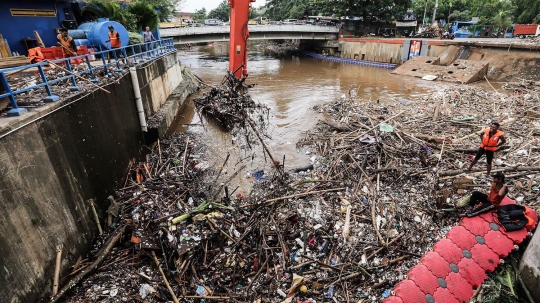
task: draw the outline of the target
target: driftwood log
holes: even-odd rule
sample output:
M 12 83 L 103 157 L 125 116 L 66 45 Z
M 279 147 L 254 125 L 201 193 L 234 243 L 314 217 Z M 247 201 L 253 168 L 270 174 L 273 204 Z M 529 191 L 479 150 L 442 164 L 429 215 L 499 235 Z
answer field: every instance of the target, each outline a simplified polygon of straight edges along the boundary
M 98 267 L 103 261 L 122 236 L 127 226 L 123 225 L 122 227 L 119 227 L 118 231 L 111 239 L 109 243 L 93 263 L 85 270 L 80 273 L 70 281 L 60 290 L 56 296 L 52 297 L 50 301 L 51 303 L 58 302 L 61 297 L 75 285 L 80 281 L 86 276 Z
M 536 166 L 535 167 L 529 166 L 518 166 L 516 167 L 509 167 L 497 169 L 495 169 L 491 171 L 492 173 L 499 172 L 523 171 L 540 171 L 540 167 Z M 439 177 L 452 176 L 458 175 L 463 173 L 472 172 L 481 172 L 486 170 L 484 169 L 474 169 L 469 171 L 459 170 L 454 170 L 442 171 L 438 173 Z
M 327 119 L 325 120 L 321 120 L 321 122 L 339 131 L 351 131 L 351 128 L 347 125 L 341 123 L 331 119 Z

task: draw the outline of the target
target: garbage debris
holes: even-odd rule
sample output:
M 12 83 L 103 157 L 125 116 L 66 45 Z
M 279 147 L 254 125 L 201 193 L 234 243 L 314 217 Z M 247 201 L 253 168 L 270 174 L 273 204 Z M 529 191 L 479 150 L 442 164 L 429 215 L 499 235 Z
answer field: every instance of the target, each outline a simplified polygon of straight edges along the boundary
M 259 178 L 249 193 L 230 190 L 227 181 L 220 178 L 221 168 L 214 165 L 205 165 L 204 145 L 188 133 L 174 135 L 160 142 L 144 163 L 132 167 L 125 184 L 114 196 L 118 215 L 98 239 L 90 255 L 73 268 L 73 272 L 83 271 L 101 256 L 102 249 L 114 235 L 112 226 L 126 226 L 121 239 L 97 268 L 66 293 L 65 302 L 98 301 L 113 295 L 102 291 L 116 289 L 116 298 L 154 302 L 180 299 L 195 302 L 202 300 L 250 302 L 299 302 L 350 301 L 377 302 L 390 295 L 390 289 L 407 275 L 407 271 L 458 221 L 458 208 L 473 190 L 488 191 L 491 179 L 485 177 L 485 166 L 467 172 L 468 156 L 475 153 L 479 143 L 477 133 L 496 119 L 507 134 L 507 145 L 495 154 L 505 166 L 494 165 L 492 172 L 506 170 L 511 196 L 519 196 L 533 208 L 538 209 L 538 164 L 540 160 L 538 141 L 540 117 L 525 113 L 535 108 L 534 99 L 513 93 L 457 86 L 426 97 L 424 101 L 409 101 L 416 110 L 407 112 L 399 100 L 377 103 L 354 99 L 340 99 L 317 108 L 339 123 L 320 123 L 297 144 L 299 149 L 309 147 L 315 156 L 312 167 L 286 172 L 279 170 L 249 172 L 244 178 Z M 226 107 L 226 120 L 234 129 L 249 121 L 249 114 L 237 121 L 234 117 L 243 110 Z M 72 274 L 61 279 L 62 286 L 72 279 Z M 456 120 L 452 118 L 473 116 L 475 120 Z M 391 125 L 392 131 L 386 131 L 383 124 Z M 526 149 L 526 154 L 515 152 Z

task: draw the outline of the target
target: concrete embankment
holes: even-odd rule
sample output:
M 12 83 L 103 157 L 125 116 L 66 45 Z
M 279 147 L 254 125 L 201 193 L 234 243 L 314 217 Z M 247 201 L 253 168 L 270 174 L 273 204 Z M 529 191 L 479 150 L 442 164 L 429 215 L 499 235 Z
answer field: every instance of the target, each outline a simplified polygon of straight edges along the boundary
M 38 297 L 50 295 L 57 246 L 63 244 L 61 277 L 68 272 L 67 264 L 73 264 L 80 255 L 84 258 L 97 229 L 90 208 L 89 199 L 94 199 L 99 213 L 105 218 L 106 198 L 116 188 L 122 187 L 130 164 L 137 160 L 146 152 L 144 136 L 139 122 L 131 76 L 127 73 L 120 77 L 115 82 L 104 87 L 110 94 L 100 90 L 96 90 L 68 103 L 58 102 L 30 111 L 26 114 L 0 123 L 0 206 L 3 210 L 0 215 L 0 271 L 0 302 L 34 302 Z M 145 112 L 149 116 L 158 113 L 176 87 L 184 87 L 181 96 L 187 96 L 196 89 L 188 70 L 181 66 L 174 52 L 137 66 L 137 70 Z M 184 99 L 176 98 L 177 105 L 172 110 L 180 108 Z M 166 114 L 174 116 L 176 112 Z
M 513 81 L 517 77 L 527 79 L 536 79 L 540 73 L 540 45 L 522 45 L 513 40 L 508 42 L 496 39 L 492 42 L 486 41 L 472 41 L 448 40 L 422 39 L 418 40 L 404 39 L 376 39 L 354 38 L 341 38 L 339 48 L 342 58 L 401 64 L 408 60 L 411 47 L 411 41 L 421 41 L 421 45 L 418 50 L 419 56 L 436 57 L 440 59 L 440 65 L 447 66 L 451 64 L 457 59 L 470 61 L 472 66 L 476 62 L 488 65 L 487 72 L 487 79 L 494 81 Z

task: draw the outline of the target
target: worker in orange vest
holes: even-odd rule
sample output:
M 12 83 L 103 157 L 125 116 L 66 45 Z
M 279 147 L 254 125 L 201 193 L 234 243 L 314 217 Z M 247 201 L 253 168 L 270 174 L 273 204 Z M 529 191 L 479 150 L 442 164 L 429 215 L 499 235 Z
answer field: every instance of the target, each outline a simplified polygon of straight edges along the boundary
M 68 30 L 63 28 L 59 30 L 60 32 L 61 33 L 57 35 L 57 40 L 58 40 L 57 44 L 61 46 L 65 55 L 65 57 L 76 56 L 77 54 L 77 47 L 75 43 L 73 38 L 68 35 Z
M 505 137 L 503 132 L 499 130 L 500 124 L 497 122 L 492 122 L 489 128 L 487 128 L 482 132 L 481 136 L 481 143 L 479 148 L 474 159 L 471 163 L 468 169 L 471 170 L 472 168 L 482 156 L 485 152 L 487 161 L 487 175 L 489 176 L 492 167 L 492 163 L 494 152 L 498 150 L 506 141 Z
M 114 49 L 122 47 L 119 33 L 115 31 L 113 26 L 111 25 L 112 26 L 108 26 L 109 31 L 108 35 L 109 39 L 105 42 L 110 42 L 111 44 L 111 49 Z M 121 51 L 117 50 L 115 50 L 116 55 L 117 53 L 117 58 L 124 57 L 121 55 Z M 111 55 L 109 52 L 109 57 L 108 61 L 109 63 L 111 59 Z
M 41 51 L 41 49 L 40 47 L 36 47 L 28 50 L 28 58 L 31 64 L 42 62 L 44 60 L 44 56 Z

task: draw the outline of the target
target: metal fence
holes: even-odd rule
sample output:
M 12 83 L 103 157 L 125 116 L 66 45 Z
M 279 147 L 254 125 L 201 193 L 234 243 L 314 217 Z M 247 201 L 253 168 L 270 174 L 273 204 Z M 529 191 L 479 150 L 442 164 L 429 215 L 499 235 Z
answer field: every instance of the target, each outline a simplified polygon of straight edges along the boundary
M 6 92 L 0 94 L 0 99 L 8 97 L 10 101 L 12 109 L 7 112 L 8 116 L 18 116 L 26 112 L 26 108 L 20 108 L 17 103 L 16 95 L 30 91 L 44 88 L 47 94 L 43 101 L 46 102 L 54 102 L 59 100 L 60 98 L 52 93 L 51 89 L 51 85 L 66 80 L 71 81 L 72 87 L 69 88 L 75 91 L 80 89 L 76 82 L 82 80 L 81 75 L 88 74 L 91 82 L 98 83 L 99 81 L 96 75 L 97 70 L 103 70 L 106 76 L 113 77 L 110 71 L 123 72 L 120 63 L 138 64 L 164 55 L 175 50 L 172 37 L 152 42 L 126 46 L 114 49 L 101 50 L 92 54 L 88 54 L 55 60 L 44 61 L 39 63 L 3 69 L 0 69 L 0 83 Z M 18 89 L 13 90 L 8 82 L 6 74 L 10 74 L 29 69 L 36 67 L 41 79 L 41 83 Z M 67 75 L 53 79 L 48 79 L 45 73 L 47 66 L 56 65 L 61 67 L 68 71 Z M 84 69 L 79 71 L 73 71 L 72 66 L 72 62 L 80 62 L 78 66 L 84 66 Z

